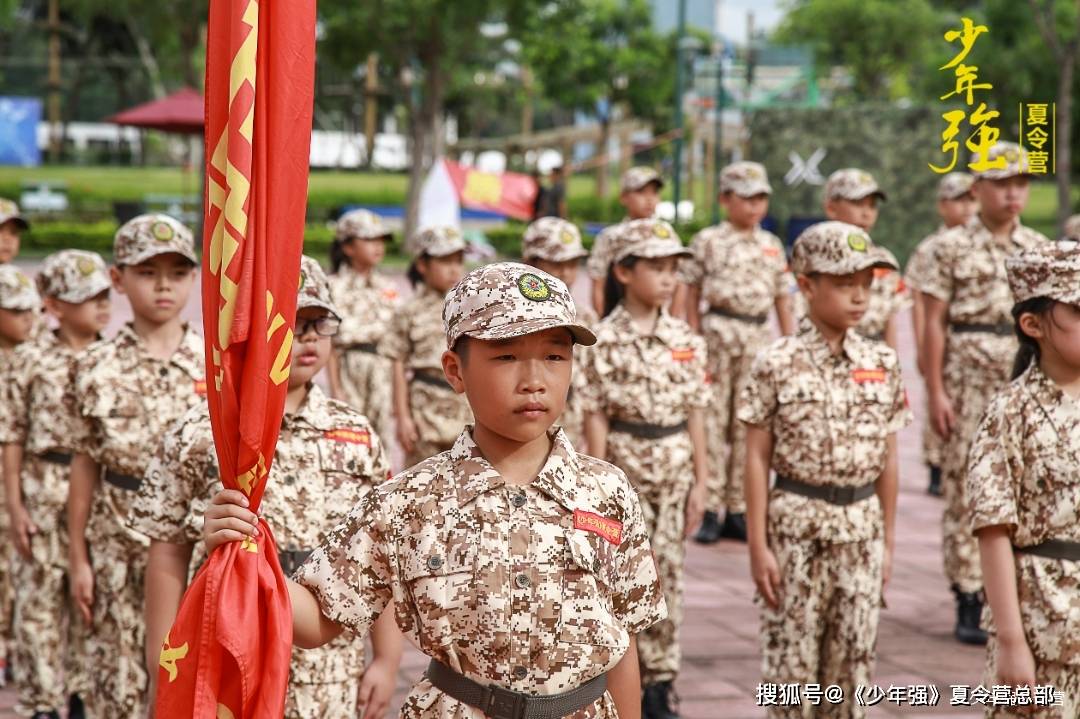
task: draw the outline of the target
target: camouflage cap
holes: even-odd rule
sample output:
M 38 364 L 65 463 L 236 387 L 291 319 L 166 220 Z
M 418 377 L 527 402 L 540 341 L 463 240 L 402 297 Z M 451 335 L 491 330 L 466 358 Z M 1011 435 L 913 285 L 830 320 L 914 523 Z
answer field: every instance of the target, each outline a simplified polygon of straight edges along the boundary
M 768 181 L 766 170 L 762 164 L 754 162 L 744 161 L 730 164 L 722 169 L 720 179 L 720 193 L 731 192 L 741 197 L 751 197 L 761 194 L 772 194 L 772 189 Z
M 660 173 L 651 167 L 643 166 L 639 166 L 631 168 L 624 172 L 621 178 L 620 193 L 634 192 L 640 190 L 651 183 L 656 183 L 660 189 L 664 186 L 664 181 Z
M 1068 239 L 1055 242 L 1044 242 L 1031 249 L 1010 257 L 1006 262 L 1009 283 L 1017 303 L 1038 297 L 1045 297 L 1068 304 L 1080 305 L 1080 242 Z
M 621 226 L 618 242 L 612 253 L 614 263 L 631 256 L 646 258 L 657 258 L 675 256 L 692 256 L 691 252 L 685 248 L 673 227 L 667 222 L 653 218 L 628 221 Z
M 138 215 L 124 224 L 117 230 L 114 241 L 114 260 L 117 265 L 137 265 L 155 256 L 170 253 L 176 253 L 197 264 L 192 231 L 182 223 L 168 215 L 157 213 Z
M 64 250 L 48 256 L 44 261 L 41 269 L 36 278 L 38 289 L 41 295 L 76 304 L 87 301 L 110 288 L 111 283 L 104 260 L 97 253 L 79 250 Z
M 536 258 L 552 262 L 563 262 L 586 257 L 589 253 L 584 249 L 579 229 L 571 222 L 555 217 L 545 217 L 532 222 L 525 231 L 522 244 L 522 256 L 526 259 Z
M 467 244 L 460 230 L 450 226 L 434 226 L 421 229 L 413 236 L 412 245 L 414 255 L 419 256 L 425 254 L 432 257 L 444 257 L 463 251 L 467 248 Z
M 22 214 L 16 202 L 5 198 L 0 198 L 0 225 L 12 220 L 24 230 L 29 228 L 29 223 Z
M 1030 175 L 1027 152 L 1023 148 L 1015 143 L 1001 141 L 991 147 L 987 153 L 987 161 L 992 162 L 1004 157 L 1005 163 L 1004 167 L 991 168 L 973 172 L 975 179 L 1000 180 L 1022 175 Z M 972 162 L 976 161 L 976 155 L 972 155 Z
M 338 220 L 335 227 L 335 239 L 342 240 L 353 238 L 366 239 L 388 239 L 393 235 L 383 223 L 379 216 L 367 210 L 361 209 L 356 209 L 345 213 Z
M 812 225 L 801 233 L 795 242 L 792 253 L 791 270 L 798 274 L 820 273 L 834 275 L 844 275 L 854 273 L 871 267 L 898 270 L 897 264 L 885 253 L 880 252 L 866 232 L 856 226 L 836 221 L 827 221 Z
M 825 185 L 825 197 L 826 201 L 834 199 L 857 201 L 871 195 L 876 195 L 882 200 L 887 200 L 886 196 L 870 173 L 856 168 L 845 168 L 834 172 L 830 175 Z
M 1080 241 L 1080 214 L 1069 216 L 1064 225 L 1064 232 L 1065 238 Z
M 33 282 L 15 266 L 10 264 L 0 265 L 0 308 L 14 311 L 33 310 L 40 308 L 41 300 Z
M 950 172 L 943 177 L 939 182 L 937 190 L 937 199 L 942 200 L 951 200 L 959 198 L 971 192 L 971 188 L 975 179 L 973 175 L 965 172 Z
M 324 308 L 341 319 L 342 314 L 334 303 L 328 279 L 324 271 L 316 260 L 304 254 L 301 259 L 297 306 L 297 310 L 312 307 Z
M 578 323 L 575 303 L 567 286 L 555 277 L 526 265 L 510 262 L 487 264 L 470 272 L 447 294 L 442 313 L 448 348 L 452 348 L 460 337 L 467 336 L 483 340 L 507 339 L 558 327 L 566 327 L 580 345 L 593 345 L 597 338 L 587 327 Z

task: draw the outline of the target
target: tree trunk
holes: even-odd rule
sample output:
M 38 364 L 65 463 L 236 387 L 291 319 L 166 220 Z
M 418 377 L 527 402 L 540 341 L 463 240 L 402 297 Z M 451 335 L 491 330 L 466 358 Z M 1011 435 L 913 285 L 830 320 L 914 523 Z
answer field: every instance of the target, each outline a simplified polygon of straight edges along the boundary
M 1057 217 L 1057 237 L 1064 237 L 1064 223 L 1071 213 L 1071 145 L 1072 91 L 1076 52 L 1076 45 L 1070 45 L 1070 49 L 1062 59 L 1057 95 L 1057 128 L 1055 140 L 1056 152 L 1056 177 L 1058 206 Z
M 125 24 L 137 50 L 139 58 L 146 71 L 151 89 L 156 100 L 166 96 L 166 90 L 162 78 L 160 67 L 149 43 L 139 28 L 137 23 L 129 17 Z
M 609 116 L 601 119 L 600 124 L 600 137 L 597 154 L 599 161 L 596 170 L 597 174 L 596 181 L 596 194 L 599 199 L 607 199 L 608 193 L 608 178 L 609 168 L 607 154 L 608 147 L 610 143 L 610 136 L 611 122 Z

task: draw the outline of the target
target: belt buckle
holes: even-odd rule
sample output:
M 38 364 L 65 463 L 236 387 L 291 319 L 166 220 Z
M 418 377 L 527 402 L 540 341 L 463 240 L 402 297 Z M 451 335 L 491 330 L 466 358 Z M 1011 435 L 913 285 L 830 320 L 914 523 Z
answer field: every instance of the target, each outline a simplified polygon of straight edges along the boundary
M 834 504 L 842 506 L 853 503 L 855 488 L 848 487 L 832 486 L 829 492 L 829 501 Z
M 484 703 L 483 712 L 491 719 L 524 719 L 526 706 L 524 699 L 520 694 L 497 687 L 489 687 Z

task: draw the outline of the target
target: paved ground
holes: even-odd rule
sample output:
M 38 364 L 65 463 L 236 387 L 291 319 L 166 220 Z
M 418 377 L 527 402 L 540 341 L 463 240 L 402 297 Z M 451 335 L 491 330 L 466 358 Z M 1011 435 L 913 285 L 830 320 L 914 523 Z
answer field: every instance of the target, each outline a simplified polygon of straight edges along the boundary
M 941 502 L 925 494 L 926 474 L 919 458 L 923 387 L 915 374 L 908 317 L 901 318 L 904 363 L 909 393 L 918 421 L 901 434 L 901 484 L 894 577 L 887 594 L 888 609 L 882 612 L 875 683 L 880 686 L 935 685 L 943 696 L 937 707 L 886 706 L 884 702 L 870 712 L 875 716 L 974 717 L 983 713 L 970 707 L 950 707 L 951 685 L 976 685 L 981 681 L 983 649 L 964 647 L 952 640 L 953 604 L 941 570 L 939 529 Z M 758 615 L 751 601 L 752 591 L 745 545 L 723 542 L 709 549 L 690 544 L 688 556 L 685 627 L 683 633 L 685 667 L 677 683 L 684 719 L 737 719 L 764 715 L 755 700 L 760 668 L 757 638 Z M 424 657 L 411 648 L 402 666 L 398 702 L 426 664 Z M 0 719 L 12 718 L 13 691 L 0 690 Z

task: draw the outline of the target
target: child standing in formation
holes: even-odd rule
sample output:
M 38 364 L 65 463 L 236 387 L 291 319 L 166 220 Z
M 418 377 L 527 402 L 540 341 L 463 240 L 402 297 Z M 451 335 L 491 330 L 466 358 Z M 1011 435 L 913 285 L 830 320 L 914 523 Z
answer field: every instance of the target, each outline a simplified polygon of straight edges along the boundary
M 363 415 L 343 403 L 327 398 L 312 379 L 328 362 L 333 334 L 342 323 L 326 277 L 316 261 L 306 256 L 301 260 L 301 277 L 287 397 L 281 431 L 261 507 L 279 547 L 279 561 L 288 576 L 371 489 L 389 477 L 389 466 L 379 438 Z M 205 559 L 201 545 L 193 562 L 193 551 L 201 538 L 202 515 L 214 495 L 222 490 L 207 404 L 193 406 L 165 436 L 161 451 L 152 461 L 131 508 L 128 526 L 150 538 L 146 585 L 146 663 L 153 671 L 151 685 L 155 684 L 159 659 L 169 649 L 168 632 L 173 623 L 189 576 Z M 390 611 L 376 623 L 373 633 L 375 656 L 365 673 L 363 643 L 345 634 L 321 649 L 293 651 L 284 718 L 313 719 L 354 716 L 359 696 L 367 718 L 381 718 L 394 689 L 402 642 Z
M 793 248 L 792 267 L 809 308 L 796 336 L 781 339 L 758 355 L 741 398 L 737 417 L 748 425 L 746 479 L 747 517 L 752 574 L 761 608 L 762 681 L 776 685 L 837 685 L 844 690 L 845 704 L 817 709 L 807 700 L 799 706 L 769 708 L 770 717 L 863 716 L 867 709 L 855 705 L 854 689 L 871 681 L 879 612 L 892 563 L 898 481 L 895 433 L 911 421 L 902 386 L 898 356 L 891 348 L 852 331 L 869 307 L 874 268 L 891 265 L 875 250 L 869 235 L 853 225 L 831 221 L 813 225 L 800 235 Z M 777 474 L 775 486 L 769 490 L 769 472 Z
M 166 430 L 193 405 L 205 402 L 204 341 L 180 317 L 194 284 L 196 260 L 191 231 L 173 218 L 160 214 L 146 214 L 130 220 L 118 229 L 114 243 L 114 266 L 110 270 L 114 289 L 129 299 L 134 319 L 112 339 L 92 345 L 77 359 L 74 384 L 79 422 L 72 438 L 76 452 L 71 463 L 68 511 L 70 581 L 75 602 L 89 630 L 88 661 L 98 680 L 92 684 L 85 699 L 90 717 L 129 717 L 142 715 L 147 687 L 147 675 L 143 660 L 144 626 L 142 611 L 148 537 L 125 526 L 128 509 Z
M 986 644 L 987 635 L 980 625 L 983 603 L 983 584 L 976 539 L 972 533 L 964 489 L 970 443 L 991 397 L 1007 384 L 1018 345 L 1011 316 L 1012 302 L 1004 263 L 1009 256 L 1049 241 L 1043 235 L 1022 225 L 1018 218 L 1028 199 L 1030 179 L 1025 151 L 1015 144 L 1001 142 L 989 150 L 988 161 L 1004 160 L 1004 165 L 976 172 L 972 190 L 979 204 L 979 213 L 963 226 L 947 231 L 935 242 L 933 256 L 921 287 L 925 312 L 924 345 L 925 380 L 930 403 L 930 421 L 946 442 L 942 465 L 942 485 L 945 503 L 942 523 L 944 570 L 956 600 L 957 619 L 954 636 L 963 643 Z
M 660 193 L 664 185 L 664 181 L 658 172 L 652 168 L 643 166 L 630 168 L 621 177 L 619 203 L 626 209 L 627 215 L 620 223 L 607 227 L 596 236 L 586 267 L 587 272 L 592 281 L 591 298 L 596 314 L 602 315 L 604 311 L 604 288 L 610 265 L 613 261 L 614 250 L 623 225 L 633 220 L 653 218 L 660 199 Z
M 38 719 L 57 719 L 60 707 L 69 705 L 68 716 L 81 715 L 81 695 L 88 687 L 87 667 L 79 662 L 85 655 L 85 626 L 71 614 L 68 596 L 66 510 L 73 437 L 78 420 L 70 381 L 76 360 L 87 346 L 99 339 L 110 318 L 110 280 L 104 260 L 95 253 L 67 249 L 46 258 L 36 280 L 47 309 L 59 322 L 56 331 L 46 331 L 17 348 L 13 370 L 5 379 L 5 399 L 9 412 L 0 426 L 7 502 L 13 542 L 18 556 L 14 562 L 16 665 L 20 667 L 17 712 Z
M 944 176 L 939 183 L 937 194 L 937 209 L 942 222 L 937 229 L 918 244 L 910 256 L 905 271 L 904 280 L 913 298 L 912 319 L 917 355 L 917 364 L 920 374 L 925 376 L 925 343 L 924 339 L 925 319 L 925 296 L 922 291 L 923 283 L 933 257 L 935 242 L 948 230 L 966 224 L 977 210 L 977 204 L 971 190 L 974 176 L 963 172 L 953 172 Z M 923 460 L 929 469 L 930 477 L 928 492 L 936 497 L 941 495 L 941 470 L 943 443 L 940 435 L 934 431 L 931 421 L 924 422 L 922 434 Z
M 19 253 L 22 233 L 29 229 L 29 223 L 21 213 L 19 207 L 14 201 L 4 198 L 0 198 L 0 264 L 12 263 Z
M 572 291 L 577 279 L 582 259 L 589 256 L 582 244 L 580 232 L 574 224 L 560 218 L 546 217 L 531 223 L 525 231 L 522 244 L 522 255 L 525 262 L 559 279 Z M 565 410 L 559 422 L 573 445 L 584 452 L 584 411 L 580 401 L 587 382 L 584 367 L 588 349 L 583 347 L 575 352 L 573 373 Z M 594 328 L 598 321 L 596 314 L 587 306 L 580 306 L 577 311 L 578 321 L 587 327 Z
M 488 716 L 600 718 L 635 717 L 641 700 L 634 635 L 666 616 L 645 526 L 635 492 L 620 469 L 575 451 L 563 432 L 551 429 L 562 411 L 570 381 L 574 343 L 592 344 L 596 337 L 578 322 L 570 292 L 561 281 L 539 270 L 516 263 L 495 263 L 470 272 L 447 296 L 444 312 L 443 372 L 456 391 L 465 394 L 477 420 L 463 430 L 452 449 L 434 456 L 374 489 L 298 571 L 298 583 L 290 582 L 295 642 L 302 647 L 326 643 L 347 627 L 361 636 L 392 601 L 398 625 L 431 660 L 425 676 L 414 685 L 400 712 L 409 719 L 482 719 Z M 256 520 L 239 491 L 220 493 L 207 511 L 204 532 L 208 549 L 253 534 Z
M 647 719 L 677 719 L 673 705 L 673 683 L 678 674 L 681 658 L 678 636 L 681 615 L 685 538 L 700 522 L 704 508 L 706 479 L 708 474 L 704 411 L 709 402 L 705 381 L 706 345 L 686 323 L 669 315 L 666 308 L 676 290 L 678 261 L 689 254 L 670 225 L 659 220 L 645 219 L 622 224 L 605 289 L 605 317 L 597 327 L 597 343 L 590 351 L 586 367 L 586 436 L 590 455 L 607 459 L 624 471 L 637 491 L 650 536 L 668 608 L 668 619 L 647 628 L 638 641 L 643 689 L 642 715 Z
M 416 294 L 394 314 L 390 331 L 378 345 L 378 353 L 393 361 L 393 400 L 398 442 L 406 454 L 406 465 L 410 466 L 450 448 L 463 427 L 472 420 L 468 405 L 453 389 L 443 376 L 441 367 L 440 314 L 445 295 L 463 277 L 466 242 L 456 227 L 432 227 L 420 231 L 411 242 L 415 256 L 408 273 Z
M 366 210 L 358 209 L 344 214 L 337 222 L 334 241 L 330 251 L 331 273 L 330 284 L 334 299 L 343 312 L 340 329 L 333 339 L 334 348 L 329 365 L 329 378 L 333 396 L 344 401 L 367 417 L 380 437 L 389 438 L 392 424 L 392 362 L 378 354 L 378 344 L 388 333 L 395 313 L 400 309 L 401 301 L 394 282 L 377 272 L 392 236 L 378 216 Z
M 712 400 L 707 419 L 710 467 L 711 471 L 704 519 L 695 541 L 706 544 L 714 543 L 723 537 L 746 541 L 745 507 L 742 472 L 745 462 L 744 428 L 735 418 L 736 402 L 757 352 L 768 343 L 771 333 L 768 324 L 770 309 L 774 308 L 783 335 L 791 335 L 795 329 L 789 302 L 795 281 L 789 271 L 784 247 L 779 238 L 759 226 L 767 213 L 771 190 L 764 166 L 753 162 L 737 162 L 722 169 L 720 180 L 720 200 L 727 218 L 722 224 L 701 230 L 689 244 L 693 257 L 680 264 L 680 280 L 688 286 L 686 312 L 688 324 L 704 336 L 708 350 L 708 374 L 711 380 Z M 709 307 L 703 317 L 701 311 L 702 300 Z M 719 522 L 720 512 L 725 511 L 723 524 Z
M 41 306 L 40 298 L 31 280 L 13 265 L 3 263 L 0 267 L 0 378 L 9 377 L 18 364 L 14 349 L 32 337 L 36 320 Z M 10 572 L 10 562 L 0 560 L 0 686 L 6 685 L 7 679 L 12 627 L 12 586 Z M 0 532 L 6 537 L 10 532 L 7 507 L 0 509 Z
M 977 534 L 989 608 L 990 639 L 987 655 L 987 685 L 1051 686 L 1062 695 L 1062 706 L 1040 708 L 1037 716 L 1064 719 L 1080 716 L 1080 613 L 1076 612 L 1080 588 L 1080 242 L 1069 240 L 1042 244 L 1005 261 L 1015 303 L 1012 312 L 1020 345 L 1011 383 L 991 401 L 972 444 L 966 487 L 972 529 Z M 987 716 L 1018 716 L 1003 706 L 989 709 Z

